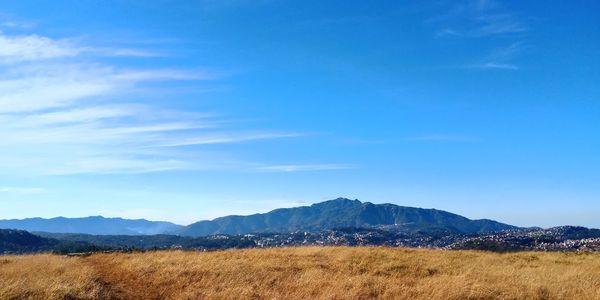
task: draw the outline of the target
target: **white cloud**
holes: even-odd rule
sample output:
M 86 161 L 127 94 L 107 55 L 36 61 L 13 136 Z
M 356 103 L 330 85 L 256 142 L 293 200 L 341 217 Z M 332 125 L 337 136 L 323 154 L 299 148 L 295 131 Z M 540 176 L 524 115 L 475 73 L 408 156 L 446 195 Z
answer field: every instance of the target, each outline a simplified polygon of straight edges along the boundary
M 160 53 L 141 49 L 82 46 L 73 39 L 53 39 L 35 34 L 10 36 L 3 34 L 0 30 L 0 63 L 7 64 L 11 64 L 30 61 L 36 61 L 75 57 L 83 55 L 110 56 L 149 57 L 164 56 Z M 0 24 L 0 27 L 20 27 L 19 23 L 6 21 Z
M 213 78 L 208 72 L 196 71 L 162 69 L 140 70 L 121 70 L 105 66 L 78 64 L 45 64 L 41 64 L 21 66 L 11 68 L 6 72 L 0 74 L 0 113 L 33 111 L 73 105 L 78 101 L 92 97 L 104 96 L 118 93 L 122 94 L 138 84 L 150 81 L 185 80 L 208 80 Z
M 68 161 L 65 165 L 46 170 L 41 174 L 48 175 L 64 175 L 87 174 L 136 174 L 186 169 L 188 165 L 186 162 L 180 161 L 173 159 L 160 159 L 137 157 L 138 158 L 114 157 L 82 157 Z
M 499 35 L 503 35 L 527 32 L 529 28 L 516 19 L 513 15 L 509 14 L 491 14 L 489 15 L 482 15 L 477 17 L 476 20 L 480 23 L 478 27 L 470 34 L 475 37 L 485 37 Z
M 63 76 L 58 75 L 46 77 L 38 77 L 32 74 L 31 77 L 0 81 L 0 113 L 13 112 L 19 112 L 39 110 L 63 106 L 67 106 L 79 99 L 105 94 L 116 88 L 101 78 L 99 81 L 89 80 L 85 77 L 71 76 L 67 75 Z
M 498 3 L 494 1 L 469 1 L 456 4 L 452 1 L 453 7 L 443 9 L 447 10 L 442 14 L 436 17 L 429 19 L 427 23 L 433 23 L 442 27 L 436 34 L 437 37 L 483 38 L 498 36 L 508 36 L 523 33 L 529 31 L 529 28 L 514 14 L 506 10 Z
M 118 57 L 118 56 L 141 57 L 154 57 L 165 56 L 165 54 L 158 52 L 139 49 L 125 48 L 109 48 L 87 47 L 89 48 L 81 49 L 88 53 L 93 54 L 104 56 L 114 56 Z
M 40 188 L 24 187 L 0 187 L 0 193 L 9 193 L 22 195 L 39 194 L 46 192 L 44 191 L 46 190 Z
M 278 165 L 262 166 L 257 168 L 257 170 L 265 172 L 294 172 L 317 171 L 338 170 L 342 170 L 351 169 L 355 166 L 344 164 L 290 164 L 288 165 Z
M 519 70 L 520 68 L 519 66 L 512 64 L 500 63 L 488 62 L 486 63 L 478 64 L 467 66 L 471 68 L 488 69 L 492 69 L 511 70 Z
M 30 22 L 26 22 L 10 20 L 2 20 L 4 21 L 0 21 L 0 27 L 9 28 L 14 28 L 25 29 L 30 28 L 34 26 L 34 24 Z
M 515 42 L 507 46 L 494 49 L 486 56 L 486 60 L 495 61 L 505 61 L 510 60 L 521 53 L 523 50 L 524 46 L 522 42 Z
M 30 114 L 23 118 L 21 118 L 21 124 L 29 126 L 50 125 L 70 123 L 87 123 L 104 119 L 125 117 L 135 115 L 137 111 L 135 106 L 116 105 L 112 106 L 92 106 L 80 108 L 75 108 L 39 114 Z M 13 120 L 14 123 L 17 120 Z
M 12 36 L 8 36 L 0 34 L 0 61 L 5 62 L 15 62 L 31 60 L 37 60 L 78 55 L 82 50 L 76 48 L 67 40 L 53 40 L 49 38 L 36 35 Z
M 240 132 L 238 133 L 222 133 L 209 135 L 188 137 L 186 138 L 182 138 L 171 141 L 166 141 L 166 143 L 156 145 L 156 147 L 171 147 L 184 146 L 199 145 L 220 144 L 224 144 L 244 142 L 260 140 L 274 139 L 294 137 L 300 136 L 300 134 L 294 133 L 272 133 L 266 132 L 262 133 L 248 132 Z
M 456 27 L 447 27 L 440 30 L 434 35 L 437 37 L 449 37 L 472 38 L 482 38 L 503 35 L 508 35 L 527 32 L 529 29 L 520 23 L 511 19 L 512 18 L 502 15 L 494 15 L 490 16 L 482 16 L 477 19 L 479 24 L 471 26 L 466 26 L 467 28 L 458 26 Z
M 522 52 L 524 47 L 522 42 L 513 43 L 505 47 L 501 47 L 494 49 L 478 63 L 466 66 L 469 68 L 488 69 L 510 70 L 515 71 L 520 69 L 520 66 L 510 62 Z
M 165 69 L 153 69 L 155 70 L 133 71 L 127 71 L 115 72 L 109 75 L 110 80 L 134 82 L 159 80 L 207 80 L 216 79 L 216 74 L 212 74 L 204 71 L 196 71 Z
M 141 56 L 152 55 L 131 49 L 97 48 L 81 45 L 72 39 L 56 40 L 37 35 L 9 36 L 0 33 L 0 63 L 5 63 L 0 70 L 0 167 L 0 175 L 130 174 L 176 170 L 203 170 L 226 169 L 256 170 L 253 163 L 242 162 L 224 153 L 218 155 L 198 150 L 196 146 L 192 152 L 180 146 L 227 144 L 263 140 L 295 137 L 301 134 L 263 130 L 237 130 L 223 127 L 226 123 L 211 114 L 176 111 L 139 103 L 139 98 L 146 95 L 141 87 L 147 84 L 171 81 L 200 81 L 218 79 L 222 74 L 200 69 L 138 69 L 109 65 L 87 55 L 94 52 L 109 55 L 133 54 Z M 341 165 L 289 165 L 266 167 L 258 171 L 299 171 L 341 169 Z
M 492 49 L 489 54 L 478 59 L 475 63 L 463 64 L 459 66 L 473 69 L 506 70 L 518 70 L 521 68 L 513 61 L 522 51 L 523 42 L 515 42 L 515 40 L 522 40 L 530 29 L 521 19 L 518 15 L 509 11 L 502 7 L 501 3 L 490 0 L 483 1 L 471 1 L 456 3 L 452 2 L 452 8 L 445 7 L 446 12 L 427 21 L 429 23 L 439 27 L 434 36 L 440 38 L 473 39 L 472 38 L 501 40 L 504 42 L 513 40 L 509 46 Z

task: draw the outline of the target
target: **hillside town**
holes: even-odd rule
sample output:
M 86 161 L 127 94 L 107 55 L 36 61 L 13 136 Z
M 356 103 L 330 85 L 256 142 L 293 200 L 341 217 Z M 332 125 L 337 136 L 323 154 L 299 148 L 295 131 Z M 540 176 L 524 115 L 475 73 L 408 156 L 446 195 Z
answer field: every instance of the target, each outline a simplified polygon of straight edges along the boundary
M 206 238 L 217 240 L 230 239 L 239 239 L 253 242 L 255 247 L 264 248 L 271 247 L 310 246 L 377 246 L 423 248 L 429 248 L 451 250 L 465 250 L 470 249 L 506 252 L 507 251 L 600 251 L 600 230 L 581 227 L 564 226 L 547 229 L 533 228 L 513 230 L 488 234 L 468 235 L 444 232 L 410 232 L 387 230 L 372 228 L 327 230 L 314 233 L 310 232 L 277 233 L 271 234 L 248 234 L 241 236 L 218 235 Z
M 464 238 L 447 246 L 448 249 L 471 249 L 501 251 L 523 251 L 527 250 L 534 251 L 600 251 L 600 230 L 574 226 L 561 226 L 547 229 L 534 228 L 526 229 L 513 230 Z
M 168 249 L 206 251 L 241 248 L 269 248 L 307 246 L 371 246 L 421 248 L 448 250 L 479 250 L 499 252 L 532 251 L 564 251 L 575 252 L 600 251 L 600 230 L 582 227 L 564 226 L 546 229 L 530 228 L 511 230 L 493 233 L 472 234 L 468 235 L 464 234 L 433 230 L 425 231 L 407 231 L 392 227 L 378 228 L 343 228 L 313 232 L 307 231 L 299 231 L 287 233 L 261 233 L 238 235 L 219 234 L 201 237 L 190 237 L 170 235 L 127 236 L 123 235 L 111 236 L 76 234 L 57 234 L 43 233 L 31 234 L 25 231 L 0 230 L 0 253 L 56 252 L 65 254 L 75 252 L 164 250 Z

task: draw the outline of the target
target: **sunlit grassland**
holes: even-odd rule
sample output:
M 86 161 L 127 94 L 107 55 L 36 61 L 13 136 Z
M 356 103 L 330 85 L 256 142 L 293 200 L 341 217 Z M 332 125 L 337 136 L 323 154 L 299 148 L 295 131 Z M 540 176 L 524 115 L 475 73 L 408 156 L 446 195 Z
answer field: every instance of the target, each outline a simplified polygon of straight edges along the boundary
M 0 256 L 0 299 L 98 299 L 207 299 L 220 298 L 237 299 L 241 298 L 282 299 L 368 299 L 373 298 L 404 299 L 600 299 L 600 253 L 557 253 L 527 252 L 503 254 L 485 252 L 426 250 L 373 247 L 300 247 L 294 248 L 233 250 L 207 252 L 158 251 L 160 252 L 97 254 L 85 257 L 68 257 L 53 255 Z

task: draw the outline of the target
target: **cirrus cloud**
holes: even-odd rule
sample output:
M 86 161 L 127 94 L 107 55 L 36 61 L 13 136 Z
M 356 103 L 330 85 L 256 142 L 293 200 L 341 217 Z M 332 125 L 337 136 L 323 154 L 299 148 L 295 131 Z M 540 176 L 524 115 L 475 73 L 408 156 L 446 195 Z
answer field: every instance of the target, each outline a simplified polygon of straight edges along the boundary
M 109 47 L 98 48 L 80 44 L 76 39 L 54 39 L 33 34 L 12 36 L 0 33 L 0 101 L 0 175 L 130 174 L 179 170 L 255 170 L 253 162 L 244 162 L 227 153 L 216 154 L 199 147 L 296 137 L 300 133 L 269 130 L 242 130 L 225 126 L 226 121 L 209 112 L 192 112 L 153 106 L 144 102 L 144 98 L 154 96 L 142 88 L 172 82 L 179 84 L 196 84 L 221 78 L 224 73 L 195 68 L 132 68 L 125 65 L 110 65 L 97 56 L 126 55 L 145 57 L 151 56 L 152 51 Z M 260 171 L 283 172 L 306 170 L 325 170 L 339 167 L 324 164 L 292 165 L 272 166 Z M 184 146 L 194 147 L 193 151 L 185 151 Z M 5 188 L 4 192 L 20 190 Z

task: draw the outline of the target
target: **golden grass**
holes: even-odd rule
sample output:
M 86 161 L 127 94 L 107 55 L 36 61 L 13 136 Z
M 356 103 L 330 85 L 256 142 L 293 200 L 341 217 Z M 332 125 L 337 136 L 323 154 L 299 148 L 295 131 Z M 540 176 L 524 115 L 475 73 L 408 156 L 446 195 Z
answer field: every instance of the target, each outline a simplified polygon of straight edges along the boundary
M 78 260 L 47 254 L 41 255 L 5 256 L 0 256 L 0 299 L 93 299 L 102 297 L 103 285 L 95 276 L 95 270 Z
M 530 252 L 506 254 L 466 251 L 451 251 L 358 247 L 307 247 L 302 248 L 233 250 L 201 253 L 195 252 L 166 251 L 131 254 L 98 254 L 87 257 L 68 258 L 48 255 L 18 256 L 0 257 L 0 298 L 40 298 L 61 299 L 65 298 L 162 299 L 367 299 L 375 298 L 396 299 L 600 299 L 600 254 L 550 253 L 534 253 Z

